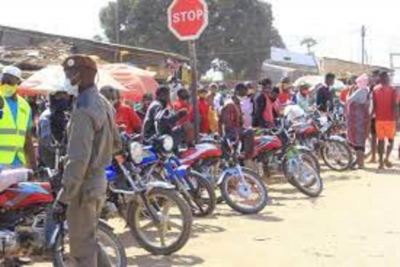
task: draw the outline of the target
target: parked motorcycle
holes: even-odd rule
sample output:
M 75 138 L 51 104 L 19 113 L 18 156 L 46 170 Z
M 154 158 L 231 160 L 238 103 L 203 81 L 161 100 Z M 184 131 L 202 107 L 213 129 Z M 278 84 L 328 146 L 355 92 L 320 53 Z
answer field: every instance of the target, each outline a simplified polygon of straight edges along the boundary
M 297 140 L 300 144 L 305 146 L 318 153 L 322 158 L 325 164 L 331 169 L 337 171 L 344 171 L 350 168 L 353 161 L 353 157 L 351 149 L 346 139 L 339 135 L 335 135 L 331 132 L 335 130 L 334 126 L 334 122 L 329 116 L 322 116 L 319 111 L 315 111 L 305 121 L 292 124 L 291 126 L 295 131 Z
M 189 206 L 175 189 L 175 186 L 169 183 L 154 179 L 153 174 L 146 171 L 148 168 L 158 163 L 157 153 L 162 153 L 158 150 L 160 149 L 166 153 L 171 153 L 172 147 L 169 142 L 171 137 L 165 136 L 161 136 L 154 139 L 151 146 L 144 146 L 128 137 L 124 139 L 124 149 L 115 155 L 112 165 L 107 168 L 106 173 L 109 184 L 108 188 L 106 205 L 102 216 L 108 219 L 116 217 L 121 217 L 125 219 L 130 229 L 133 236 L 140 246 L 149 252 L 155 255 L 169 255 L 179 250 L 188 242 L 190 235 L 192 223 L 192 215 Z M 183 167 L 174 170 L 182 176 L 188 171 Z
M 211 137 L 203 137 L 195 147 L 180 153 L 181 163 L 188 164 L 206 176 L 208 180 L 212 182 L 217 187 L 219 187 L 222 198 L 233 210 L 245 214 L 254 214 L 259 212 L 264 209 L 268 201 L 268 192 L 260 176 L 255 172 L 242 166 L 241 161 L 242 156 L 241 154 L 242 142 L 239 140 L 231 140 L 225 136 L 222 140 L 217 140 Z
M 28 256 L 41 256 L 51 252 L 53 262 L 53 266 L 68 266 L 69 257 L 68 234 L 68 227 L 67 222 L 55 225 L 53 221 L 51 210 L 56 194 L 60 188 L 54 185 L 61 185 L 60 176 L 50 176 L 51 182 L 19 182 L 6 189 L 0 193 L 0 264 L 13 264 L 21 255 Z M 122 245 L 114 234 L 113 229 L 100 219 L 97 235 L 99 246 L 103 255 L 107 255 L 110 263 L 114 266 L 127 266 L 127 261 L 124 249 Z M 7 179 L 7 177 L 2 177 L 6 172 L 0 173 L 0 179 Z

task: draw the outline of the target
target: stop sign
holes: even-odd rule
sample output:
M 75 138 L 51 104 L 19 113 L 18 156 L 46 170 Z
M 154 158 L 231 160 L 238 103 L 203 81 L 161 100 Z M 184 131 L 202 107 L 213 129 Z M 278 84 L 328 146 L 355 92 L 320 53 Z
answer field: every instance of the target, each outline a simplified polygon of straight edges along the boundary
M 197 39 L 208 25 L 208 6 L 204 0 L 174 0 L 168 9 L 168 25 L 170 30 L 178 39 L 182 41 L 193 40 Z

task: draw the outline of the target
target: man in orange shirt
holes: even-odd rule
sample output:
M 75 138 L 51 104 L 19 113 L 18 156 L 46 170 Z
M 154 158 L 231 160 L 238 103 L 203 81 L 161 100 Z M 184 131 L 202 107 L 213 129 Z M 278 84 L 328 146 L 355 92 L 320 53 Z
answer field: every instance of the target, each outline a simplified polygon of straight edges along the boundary
M 374 88 L 373 94 L 374 112 L 376 119 L 376 131 L 378 142 L 379 164 L 379 169 L 383 169 L 385 165 L 389 168 L 393 167 L 393 166 L 389 159 L 391 153 L 393 149 L 394 143 L 394 139 L 396 131 L 396 91 L 390 84 L 390 80 L 389 76 L 387 72 L 380 72 L 380 84 Z M 386 155 L 385 160 L 383 159 L 385 147 L 385 139 L 388 139 L 389 143 L 386 150 Z
M 103 96 L 109 100 L 114 107 L 116 111 L 116 122 L 119 128 L 124 130 L 126 133 L 131 134 L 136 133 L 140 133 L 142 121 L 133 108 L 129 106 L 122 103 L 119 91 L 114 88 L 110 86 L 104 86 L 100 91 Z

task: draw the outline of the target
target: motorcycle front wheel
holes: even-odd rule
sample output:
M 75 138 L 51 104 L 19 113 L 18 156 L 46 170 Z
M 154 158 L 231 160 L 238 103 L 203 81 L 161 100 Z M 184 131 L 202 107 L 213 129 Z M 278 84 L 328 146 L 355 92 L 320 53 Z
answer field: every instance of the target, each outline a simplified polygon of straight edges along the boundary
M 127 221 L 133 236 L 142 248 L 154 255 L 169 255 L 181 249 L 189 241 L 192 224 L 192 214 L 188 205 L 178 192 L 169 189 L 159 188 L 153 188 L 147 195 L 147 201 L 151 211 L 147 209 L 146 205 L 140 200 L 135 200 L 130 203 L 127 214 Z M 156 216 L 156 221 L 152 214 Z
M 285 172 L 285 176 L 290 183 L 294 186 L 301 192 L 306 195 L 310 197 L 318 197 L 322 193 L 323 189 L 323 182 L 321 176 L 309 162 L 303 161 L 299 158 L 291 160 L 294 165 Z
M 120 242 L 117 237 L 113 232 L 111 228 L 106 224 L 100 220 L 97 231 L 98 247 L 99 248 L 98 255 L 98 259 L 102 262 L 102 266 L 124 267 L 127 266 L 127 259 L 124 247 Z M 53 267 L 62 267 L 75 266 L 68 262 L 72 261 L 69 254 L 69 239 L 67 231 L 64 230 L 64 233 L 59 232 L 56 238 L 52 253 L 53 253 Z
M 192 199 L 187 201 L 190 201 L 192 210 L 195 217 L 205 217 L 210 215 L 214 212 L 217 203 L 217 199 L 213 184 L 204 177 L 199 173 L 194 171 L 190 171 L 187 175 L 186 178 L 189 185 L 189 193 Z
M 321 148 L 321 155 L 324 162 L 330 169 L 341 172 L 349 169 L 352 165 L 353 161 L 353 157 L 352 152 L 350 147 L 347 143 L 339 141 L 333 140 L 328 140 Z
M 268 192 L 266 187 L 262 181 L 261 177 L 256 173 L 246 168 L 241 167 L 243 175 L 243 179 L 240 177 L 238 172 L 234 173 L 227 173 L 220 184 L 220 188 L 222 196 L 226 203 L 234 210 L 243 214 L 255 214 L 259 212 L 264 209 L 267 204 L 268 200 Z

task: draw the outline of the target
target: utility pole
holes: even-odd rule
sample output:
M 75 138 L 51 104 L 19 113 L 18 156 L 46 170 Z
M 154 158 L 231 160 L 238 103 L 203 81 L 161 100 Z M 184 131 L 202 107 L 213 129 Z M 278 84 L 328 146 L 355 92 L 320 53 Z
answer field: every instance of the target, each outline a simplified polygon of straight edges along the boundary
M 362 46 L 362 65 L 366 64 L 365 63 L 365 43 L 366 29 L 364 25 L 363 25 L 361 29 Z

